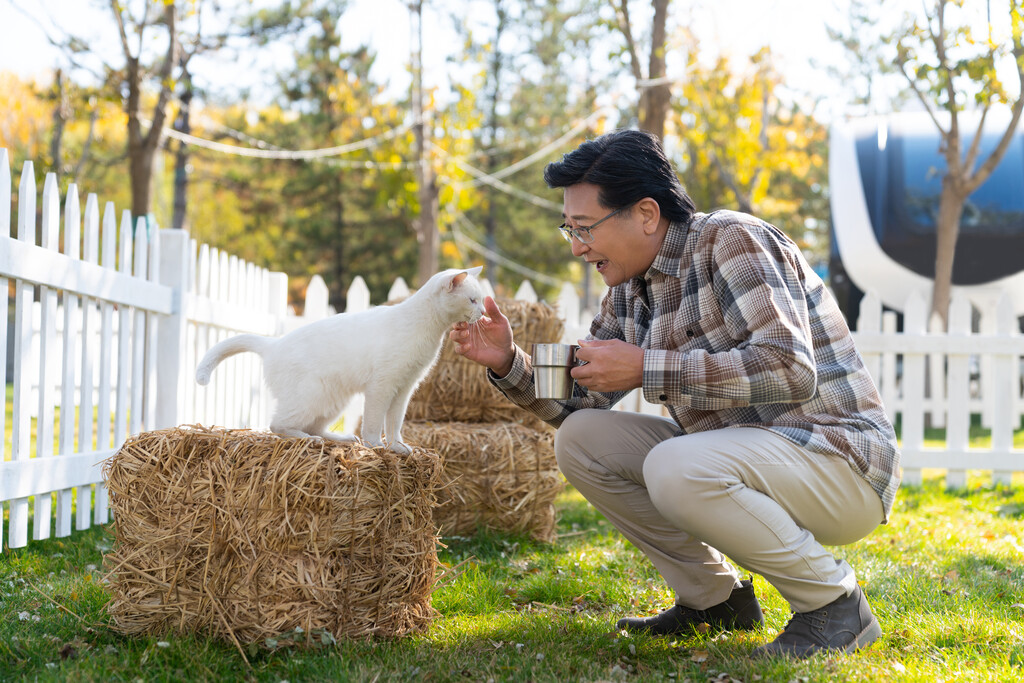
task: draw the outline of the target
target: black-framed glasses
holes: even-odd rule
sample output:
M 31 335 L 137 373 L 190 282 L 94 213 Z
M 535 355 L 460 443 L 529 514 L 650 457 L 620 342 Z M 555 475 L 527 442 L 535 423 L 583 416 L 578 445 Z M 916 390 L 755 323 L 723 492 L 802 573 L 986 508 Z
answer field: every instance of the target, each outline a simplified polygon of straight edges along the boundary
M 567 242 L 571 242 L 573 238 L 583 244 L 588 244 L 593 242 L 593 238 L 592 231 L 602 223 L 613 217 L 623 211 L 633 206 L 636 202 L 631 203 L 613 211 L 589 226 L 579 226 L 575 228 L 569 227 L 568 222 L 563 222 L 559 229 L 563 237 Z

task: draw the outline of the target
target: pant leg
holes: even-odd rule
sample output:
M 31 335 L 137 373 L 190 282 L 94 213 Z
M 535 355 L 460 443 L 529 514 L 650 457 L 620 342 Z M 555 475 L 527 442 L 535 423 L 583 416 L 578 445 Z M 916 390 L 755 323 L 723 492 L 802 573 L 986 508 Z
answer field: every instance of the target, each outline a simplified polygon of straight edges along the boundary
M 674 421 L 661 417 L 609 410 L 581 410 L 570 415 L 556 432 L 555 451 L 559 466 L 568 481 L 630 541 L 645 554 L 675 593 L 677 603 L 696 609 L 704 609 L 725 601 L 739 581 L 737 573 L 720 552 L 679 529 L 675 524 L 665 519 L 653 504 L 644 479 L 644 462 L 651 447 L 678 434 L 678 427 Z
M 654 446 L 644 464 L 644 476 L 655 508 L 673 525 L 716 548 L 746 568 L 764 576 L 789 602 L 795 612 L 814 610 L 853 590 L 857 578 L 848 563 L 837 560 L 823 545 L 849 544 L 869 534 L 883 519 L 882 502 L 868 484 L 842 458 L 812 453 L 766 428 L 731 428 L 673 438 Z

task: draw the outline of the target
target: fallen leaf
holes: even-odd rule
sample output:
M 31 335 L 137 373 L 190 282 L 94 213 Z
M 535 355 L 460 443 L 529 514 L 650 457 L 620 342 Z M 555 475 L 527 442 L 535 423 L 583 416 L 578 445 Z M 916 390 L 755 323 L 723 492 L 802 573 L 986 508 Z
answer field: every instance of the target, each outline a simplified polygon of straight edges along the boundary
M 706 661 L 709 656 L 709 652 L 706 650 L 696 650 L 691 653 L 690 660 L 696 663 L 701 663 Z

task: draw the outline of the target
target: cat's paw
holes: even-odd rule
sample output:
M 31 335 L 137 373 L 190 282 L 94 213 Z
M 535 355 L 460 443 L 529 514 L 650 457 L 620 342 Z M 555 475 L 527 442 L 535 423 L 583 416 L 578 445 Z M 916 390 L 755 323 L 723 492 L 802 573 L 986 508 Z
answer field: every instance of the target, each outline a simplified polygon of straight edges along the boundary
M 407 455 L 412 452 L 412 448 L 406 444 L 402 442 L 396 442 L 392 444 L 389 444 L 389 450 L 401 455 Z
M 348 434 L 343 434 L 332 432 L 324 432 L 319 436 L 323 439 L 338 443 L 350 444 L 358 442 L 358 438 L 354 435 Z

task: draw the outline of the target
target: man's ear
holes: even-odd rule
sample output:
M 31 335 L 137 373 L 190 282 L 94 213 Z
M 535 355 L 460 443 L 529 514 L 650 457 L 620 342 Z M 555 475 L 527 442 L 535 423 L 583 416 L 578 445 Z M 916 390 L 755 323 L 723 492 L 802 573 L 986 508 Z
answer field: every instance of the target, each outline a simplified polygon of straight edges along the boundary
M 646 234 L 654 234 L 657 230 L 661 217 L 660 210 L 660 206 L 654 198 L 646 197 L 637 202 L 636 208 L 640 213 L 643 220 L 643 228 Z

